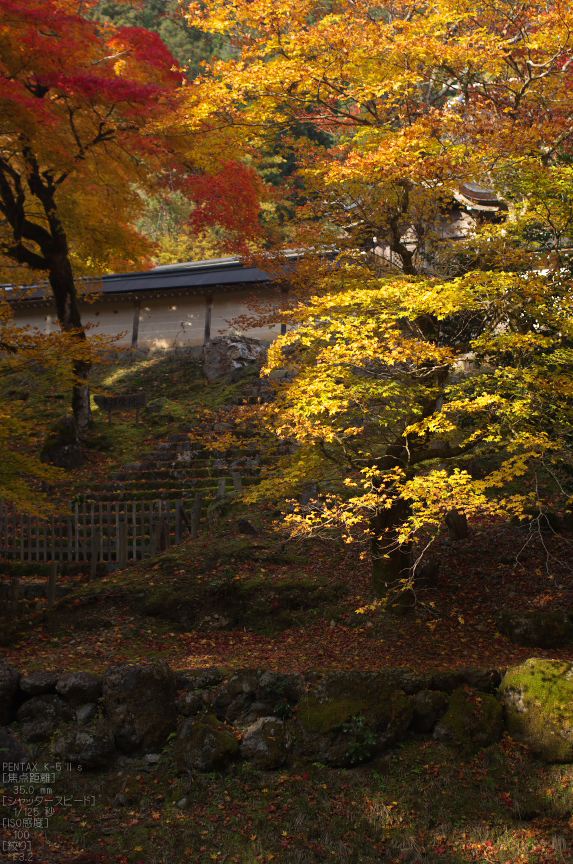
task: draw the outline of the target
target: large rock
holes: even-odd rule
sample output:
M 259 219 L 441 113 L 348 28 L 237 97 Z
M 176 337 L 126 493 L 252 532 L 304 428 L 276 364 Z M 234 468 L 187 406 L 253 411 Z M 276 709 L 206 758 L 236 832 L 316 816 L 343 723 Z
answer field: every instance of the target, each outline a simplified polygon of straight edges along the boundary
M 184 670 L 176 672 L 177 689 L 184 689 L 189 691 L 198 690 L 204 690 L 215 687 L 222 683 L 224 679 L 229 673 L 225 670 L 218 667 L 209 667 L 196 669 Z
M 102 694 L 102 678 L 89 672 L 77 672 L 62 677 L 57 681 L 56 691 L 71 704 L 76 706 L 87 703 L 96 703 Z
M 52 753 L 65 761 L 80 765 L 84 768 L 90 769 L 109 766 L 115 756 L 114 737 L 112 729 L 105 721 L 99 721 L 88 727 L 70 729 L 60 736 L 56 738 L 52 746 Z
M 293 673 L 287 674 L 274 671 L 265 671 L 259 679 L 256 692 L 256 701 L 253 706 L 259 711 L 265 706 L 269 709 L 266 714 L 287 720 L 295 714 L 295 706 L 304 697 L 306 690 L 306 683 L 304 677 L 299 673 Z M 256 717 L 266 716 L 259 712 Z
M 43 445 L 40 455 L 40 460 L 68 470 L 72 470 L 82 466 L 85 460 L 84 452 L 79 439 L 77 425 L 74 417 L 70 415 L 57 423 L 50 431 Z
M 382 673 L 337 672 L 327 674 L 314 690 L 301 701 L 298 709 L 294 746 L 302 757 L 334 767 L 349 767 L 372 758 L 401 738 L 406 733 L 412 718 L 412 708 L 406 695 L 390 678 Z
M 433 738 L 467 753 L 471 753 L 499 741 L 503 732 L 503 714 L 499 703 L 494 696 L 466 687 L 457 688 L 450 698 L 448 710 L 435 726 Z
M 466 683 L 462 670 L 439 671 L 433 675 L 431 680 L 430 689 L 444 692 L 451 693 Z
M 32 761 L 29 752 L 20 741 L 7 729 L 0 728 L 0 764 L 13 763 L 28 763 Z
M 473 667 L 469 667 L 461 670 L 466 684 L 471 688 L 488 693 L 496 693 L 503 678 L 497 669 Z
M 154 753 L 161 749 L 176 726 L 176 677 L 163 660 L 154 663 L 134 665 L 120 664 L 110 667 L 105 674 L 104 690 L 106 713 L 115 734 L 116 747 L 124 752 L 129 753 L 138 751 Z
M 0 725 L 6 725 L 11 722 L 16 705 L 16 701 L 19 688 L 21 673 L 10 665 L 4 663 L 0 663 Z
M 286 762 L 290 747 L 290 737 L 284 722 L 274 717 L 262 717 L 245 730 L 241 739 L 239 751 L 241 758 L 249 761 L 256 767 L 263 770 L 273 769 L 282 766 Z
M 213 699 L 213 710 L 216 715 L 230 723 L 234 723 L 243 715 L 248 715 L 256 698 L 258 685 L 261 673 L 255 670 L 240 670 L 233 675 L 216 690 Z
M 564 613 L 547 611 L 519 612 L 505 611 L 498 614 L 498 624 L 500 631 L 508 636 L 512 642 L 525 646 L 547 648 L 559 647 L 571 637 L 573 630 L 572 626 L 568 618 Z
M 426 733 L 431 731 L 440 717 L 444 712 L 448 703 L 448 697 L 443 693 L 439 691 L 425 690 L 421 690 L 412 697 L 411 702 L 413 712 L 412 729 L 417 732 Z
M 294 707 L 305 694 L 305 682 L 303 676 L 298 673 L 286 674 L 272 671 L 240 670 L 233 675 L 215 691 L 213 702 L 213 710 L 220 718 L 240 726 L 249 726 L 261 717 L 276 716 L 282 719 L 289 719 L 294 713 Z
M 188 691 L 183 693 L 177 702 L 177 708 L 178 712 L 187 717 L 191 717 L 203 712 L 208 708 L 210 701 L 209 691 Z
M 216 382 L 230 375 L 234 380 L 238 380 L 250 367 L 262 367 L 266 361 L 268 349 L 264 343 L 257 339 L 236 335 L 230 335 L 211 340 L 204 348 L 203 361 L 203 373 L 210 382 Z
M 27 674 L 20 679 L 20 689 L 29 696 L 32 696 L 55 692 L 56 685 L 60 676 L 56 672 L 42 671 L 38 671 Z
M 498 696 L 505 709 L 507 731 L 511 736 L 530 746 L 533 752 L 549 763 L 564 763 L 573 762 L 573 664 L 566 661 L 531 658 L 524 663 L 508 670 L 502 682 Z
M 16 714 L 17 721 L 21 724 L 23 734 L 26 740 L 32 742 L 39 742 L 48 739 L 60 725 L 73 719 L 73 713 L 63 699 L 56 695 L 48 694 L 44 694 L 33 697 L 20 706 Z
M 238 740 L 231 730 L 222 723 L 211 713 L 203 716 L 198 720 L 187 720 L 182 725 L 175 743 L 174 756 L 179 771 L 195 770 L 209 772 L 222 768 L 233 758 L 238 754 L 239 748 Z
M 391 678 L 399 689 L 403 690 L 408 695 L 413 694 L 425 689 L 429 688 L 431 681 L 431 674 L 417 671 L 407 667 L 391 667 L 384 670 L 386 676 Z

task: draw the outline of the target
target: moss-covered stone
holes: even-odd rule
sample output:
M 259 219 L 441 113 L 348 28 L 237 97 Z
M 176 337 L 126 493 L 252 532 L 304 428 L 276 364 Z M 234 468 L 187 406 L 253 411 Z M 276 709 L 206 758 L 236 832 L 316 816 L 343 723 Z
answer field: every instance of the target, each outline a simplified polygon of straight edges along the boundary
M 413 711 L 412 729 L 417 732 L 426 733 L 432 731 L 436 723 L 441 715 L 445 710 L 448 703 L 448 698 L 446 694 L 440 691 L 435 691 L 426 689 L 420 691 L 413 696 L 411 700 Z
M 308 732 L 324 735 L 331 733 L 351 718 L 362 714 L 368 707 L 367 703 L 359 699 L 348 698 L 332 699 L 323 702 L 314 694 L 303 700 L 299 707 L 299 720 L 304 730 Z
M 540 610 L 530 612 L 504 611 L 498 614 L 498 626 L 501 632 L 507 635 L 513 643 L 527 646 L 549 648 L 558 647 L 571 638 L 573 628 L 567 616 L 561 612 Z
M 195 770 L 209 772 L 223 768 L 228 762 L 238 754 L 239 748 L 239 743 L 235 734 L 212 714 L 207 714 L 196 720 L 188 720 L 182 726 L 174 746 L 174 756 L 177 767 L 181 771 Z
M 281 766 L 286 762 L 290 745 L 290 740 L 285 723 L 274 717 L 262 717 L 251 726 L 245 730 L 240 743 L 240 754 L 242 758 L 249 761 L 256 767 L 263 770 L 273 769 Z
M 303 757 L 329 765 L 342 767 L 356 764 L 372 758 L 405 734 L 412 718 L 412 709 L 406 696 L 389 677 L 381 673 L 338 672 L 325 675 L 313 692 L 304 697 L 298 706 L 296 748 Z
M 500 686 L 499 697 L 505 709 L 506 725 L 510 735 L 529 745 L 536 754 L 549 763 L 573 763 L 573 664 L 566 661 L 531 658 L 524 663 L 508 670 Z
M 176 726 L 176 677 L 164 660 L 143 664 L 118 664 L 108 668 L 104 681 L 104 693 L 106 714 L 115 734 L 116 747 L 124 752 L 156 752 L 163 747 Z
M 465 686 L 455 690 L 450 699 L 448 710 L 434 728 L 434 738 L 467 753 L 474 752 L 479 749 L 493 744 L 501 738 L 503 731 L 503 714 L 499 702 L 492 696 Z

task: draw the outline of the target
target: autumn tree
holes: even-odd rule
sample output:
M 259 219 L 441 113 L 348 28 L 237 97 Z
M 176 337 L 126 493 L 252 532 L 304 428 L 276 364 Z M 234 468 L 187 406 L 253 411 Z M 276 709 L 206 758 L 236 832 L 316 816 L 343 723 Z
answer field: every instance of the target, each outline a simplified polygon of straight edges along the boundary
M 145 208 L 145 193 L 175 177 L 186 196 L 207 195 L 199 200 L 198 216 L 221 210 L 227 177 L 244 206 L 235 211 L 244 217 L 246 202 L 251 206 L 252 221 L 256 222 L 256 192 L 249 188 L 249 176 L 221 144 L 217 152 L 202 148 L 200 131 L 184 138 L 171 128 L 170 118 L 177 114 L 183 79 L 176 62 L 157 34 L 135 27 L 119 27 L 87 17 L 96 7 L 96 0 L 0 0 L 0 98 L 2 113 L 0 136 L 0 265 L 3 281 L 16 284 L 46 279 L 49 284 L 62 330 L 73 335 L 78 345 L 86 340 L 77 299 L 88 283 L 77 282 L 77 277 L 117 270 L 142 269 L 153 246 L 132 227 Z M 90 356 L 81 348 L 72 359 L 74 379 L 72 406 L 80 430 L 85 430 L 90 422 L 88 379 Z M 193 104 L 200 107 L 200 96 L 194 87 Z M 203 175 L 213 176 L 211 187 Z
M 306 261 L 287 277 L 298 305 L 291 314 L 300 327 L 273 345 L 269 367 L 287 364 L 298 372 L 293 385 L 283 387 L 268 419 L 277 431 L 295 437 L 301 446 L 279 473 L 260 488 L 260 494 L 291 494 L 306 479 L 322 474 L 325 497 L 307 512 L 292 517 L 306 531 L 342 524 L 347 538 L 370 537 L 375 588 L 381 596 L 411 577 L 421 559 L 411 555 L 414 538 L 432 539 L 447 512 L 456 509 L 466 514 L 522 512 L 529 503 L 541 507 L 549 484 L 526 486 L 541 472 L 565 499 L 570 492 L 571 440 L 572 286 L 569 253 L 573 207 L 570 158 L 573 130 L 572 55 L 573 13 L 568 2 L 441 0 L 419 6 L 399 0 L 377 7 L 364 0 L 287 0 L 271 4 L 265 0 L 207 1 L 190 5 L 190 22 L 213 33 L 230 34 L 240 55 L 235 61 L 214 63 L 204 84 L 214 123 L 261 147 L 288 135 L 294 124 L 307 123 L 330 133 L 333 147 L 292 136 L 288 143 L 297 155 L 299 189 L 295 234 Z M 492 189 L 504 213 L 495 223 L 466 219 L 463 239 L 452 240 L 451 224 L 461 185 L 470 181 Z M 340 252 L 334 262 L 319 251 L 335 248 Z
M 53 487 L 61 478 L 62 470 L 44 462 L 38 452 L 53 416 L 48 406 L 54 402 L 54 394 L 70 389 L 73 384 L 73 371 L 69 361 L 70 355 L 80 359 L 82 349 L 88 359 L 92 349 L 85 340 L 80 344 L 73 333 L 59 332 L 45 334 L 32 327 L 23 328 L 14 324 L 12 307 L 6 296 L 10 292 L 1 292 L 0 300 L 0 500 L 23 513 L 46 516 L 61 512 L 61 507 L 51 494 L 41 491 L 48 486 Z

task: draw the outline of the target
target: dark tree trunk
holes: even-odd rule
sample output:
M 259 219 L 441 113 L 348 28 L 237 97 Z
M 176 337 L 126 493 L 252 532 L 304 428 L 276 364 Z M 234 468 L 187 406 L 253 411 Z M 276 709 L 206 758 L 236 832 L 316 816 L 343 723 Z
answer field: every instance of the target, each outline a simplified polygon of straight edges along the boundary
M 451 539 L 456 540 L 466 539 L 468 535 L 468 531 L 467 518 L 465 514 L 453 509 L 445 515 L 445 522 Z
M 57 177 L 48 170 L 43 170 L 32 149 L 23 137 L 21 156 L 25 164 L 25 170 L 19 173 L 10 162 L 0 157 L 0 211 L 11 230 L 13 245 L 3 244 L 3 252 L 15 261 L 48 275 L 61 328 L 69 333 L 73 333 L 78 342 L 85 342 L 87 337 L 83 331 L 76 290 L 65 229 L 59 217 L 56 198 L 58 189 L 68 176 L 64 171 Z M 75 380 L 72 396 L 72 408 L 79 431 L 84 433 L 91 423 L 91 417 L 87 379 L 91 364 L 87 359 L 72 359 Z M 43 208 L 43 218 L 30 218 L 27 209 L 27 195 Z
M 402 611 L 414 605 L 414 596 L 410 586 L 411 568 L 411 543 L 399 544 L 398 537 L 400 528 L 409 515 L 410 507 L 403 499 L 397 499 L 390 508 L 380 509 L 371 520 L 371 527 L 373 534 L 371 545 L 372 561 L 372 581 L 375 594 L 379 599 L 387 599 L 389 608 L 395 611 Z
M 85 342 L 87 338 L 83 330 L 72 269 L 67 252 L 67 244 L 64 236 L 63 241 L 64 249 L 57 255 L 46 256 L 48 260 L 48 276 L 54 298 L 61 329 L 68 332 L 78 331 L 74 337 L 81 342 Z M 86 432 L 92 423 L 89 388 L 87 381 L 92 364 L 84 360 L 73 360 L 73 370 L 75 381 L 72 393 L 72 410 L 80 433 Z

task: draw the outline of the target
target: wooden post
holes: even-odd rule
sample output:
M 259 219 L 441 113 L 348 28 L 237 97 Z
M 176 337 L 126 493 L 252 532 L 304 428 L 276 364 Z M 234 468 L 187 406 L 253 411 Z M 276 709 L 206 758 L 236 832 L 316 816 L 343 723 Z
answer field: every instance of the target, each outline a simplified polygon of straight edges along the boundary
M 204 344 L 206 344 L 210 341 L 211 331 L 211 323 L 212 311 L 213 297 L 210 293 L 205 296 L 206 305 L 205 316 L 204 339 Z
M 14 576 L 10 578 L 10 585 L 11 607 L 13 616 L 17 616 L 19 609 L 19 577 Z
M 147 515 L 145 513 L 145 501 L 141 501 L 141 511 L 143 527 L 143 535 L 141 543 L 144 550 L 141 556 L 142 558 L 146 558 L 154 553 L 151 551 L 152 535 L 151 527 L 153 523 L 153 517 L 152 513 L 153 509 L 153 504 L 150 500 Z M 147 522 L 149 525 L 149 545 L 147 542 Z
M 169 549 L 171 545 L 171 504 L 170 500 L 166 500 L 166 515 L 165 538 L 165 549 Z
M 73 547 L 72 522 L 71 517 L 67 516 L 67 540 L 66 561 L 73 561 L 73 553 L 74 549 Z
M 194 503 L 191 518 L 191 535 L 194 540 L 197 537 L 201 514 L 202 504 L 202 492 L 196 492 L 194 498 Z
M 22 514 L 20 517 L 20 561 L 24 562 L 24 518 Z
M 133 537 L 133 562 L 137 561 L 137 527 L 136 504 L 135 498 L 131 503 L 132 509 L 132 515 Z
M 94 534 L 96 530 L 95 506 L 95 502 L 92 501 L 90 505 L 90 545 L 93 538 Z M 91 560 L 91 554 L 90 556 L 90 562 Z
M 181 513 L 183 505 L 182 499 L 176 499 L 175 520 L 175 544 L 178 545 L 181 543 L 182 535 L 182 530 L 181 526 L 182 518 Z
M 119 560 L 119 524 L 120 520 L 119 513 L 119 503 L 117 500 L 115 503 L 115 525 L 116 547 L 116 564 Z
M 82 533 L 83 553 L 82 557 L 84 562 L 87 561 L 88 552 L 89 548 L 88 533 L 88 529 L 87 510 L 86 502 L 84 500 L 82 508 Z
M 132 337 L 132 342 L 131 346 L 134 351 L 137 347 L 138 341 L 138 336 L 140 316 L 140 299 L 133 300 L 134 312 L 133 318 Z
M 126 519 L 122 519 L 118 527 L 118 554 L 117 559 L 120 567 L 124 567 L 127 565 L 128 551 L 128 527 Z
M 220 478 L 218 482 L 216 497 L 217 499 L 221 498 L 225 495 L 226 483 L 226 478 Z
M 151 558 L 156 554 L 156 548 L 157 526 L 158 518 L 156 521 L 154 510 L 154 502 L 150 500 L 149 505 L 150 546 L 149 549 Z M 158 506 L 160 509 L 160 502 Z
M 239 472 L 232 472 L 232 476 L 233 484 L 235 490 L 239 495 L 243 493 L 243 489 L 241 477 Z
M 138 426 L 139 426 L 140 422 L 140 409 L 138 406 L 136 409 L 136 421 L 135 425 Z
M 166 516 L 162 514 L 158 518 L 155 528 L 155 541 L 154 546 L 155 554 L 165 551 L 167 543 L 166 542 L 166 533 L 167 523 Z
M 79 510 L 77 501 L 74 505 L 74 520 L 75 542 L 75 561 L 79 563 Z
M 48 587 L 48 603 L 49 609 L 55 605 L 56 595 L 56 586 L 58 566 L 56 561 L 52 560 L 50 563 L 50 569 Z
M 92 533 L 91 543 L 90 564 L 89 582 L 93 581 L 96 577 L 98 559 L 100 555 L 101 547 L 101 528 Z
M 111 530 L 111 504 L 108 500 L 106 507 L 106 513 L 107 523 L 106 527 L 107 531 L 107 559 L 108 563 L 111 563 L 112 557 Z
M 28 515 L 26 518 L 26 523 L 27 535 L 26 539 L 27 553 L 27 559 L 30 563 L 32 560 L 32 517 Z

